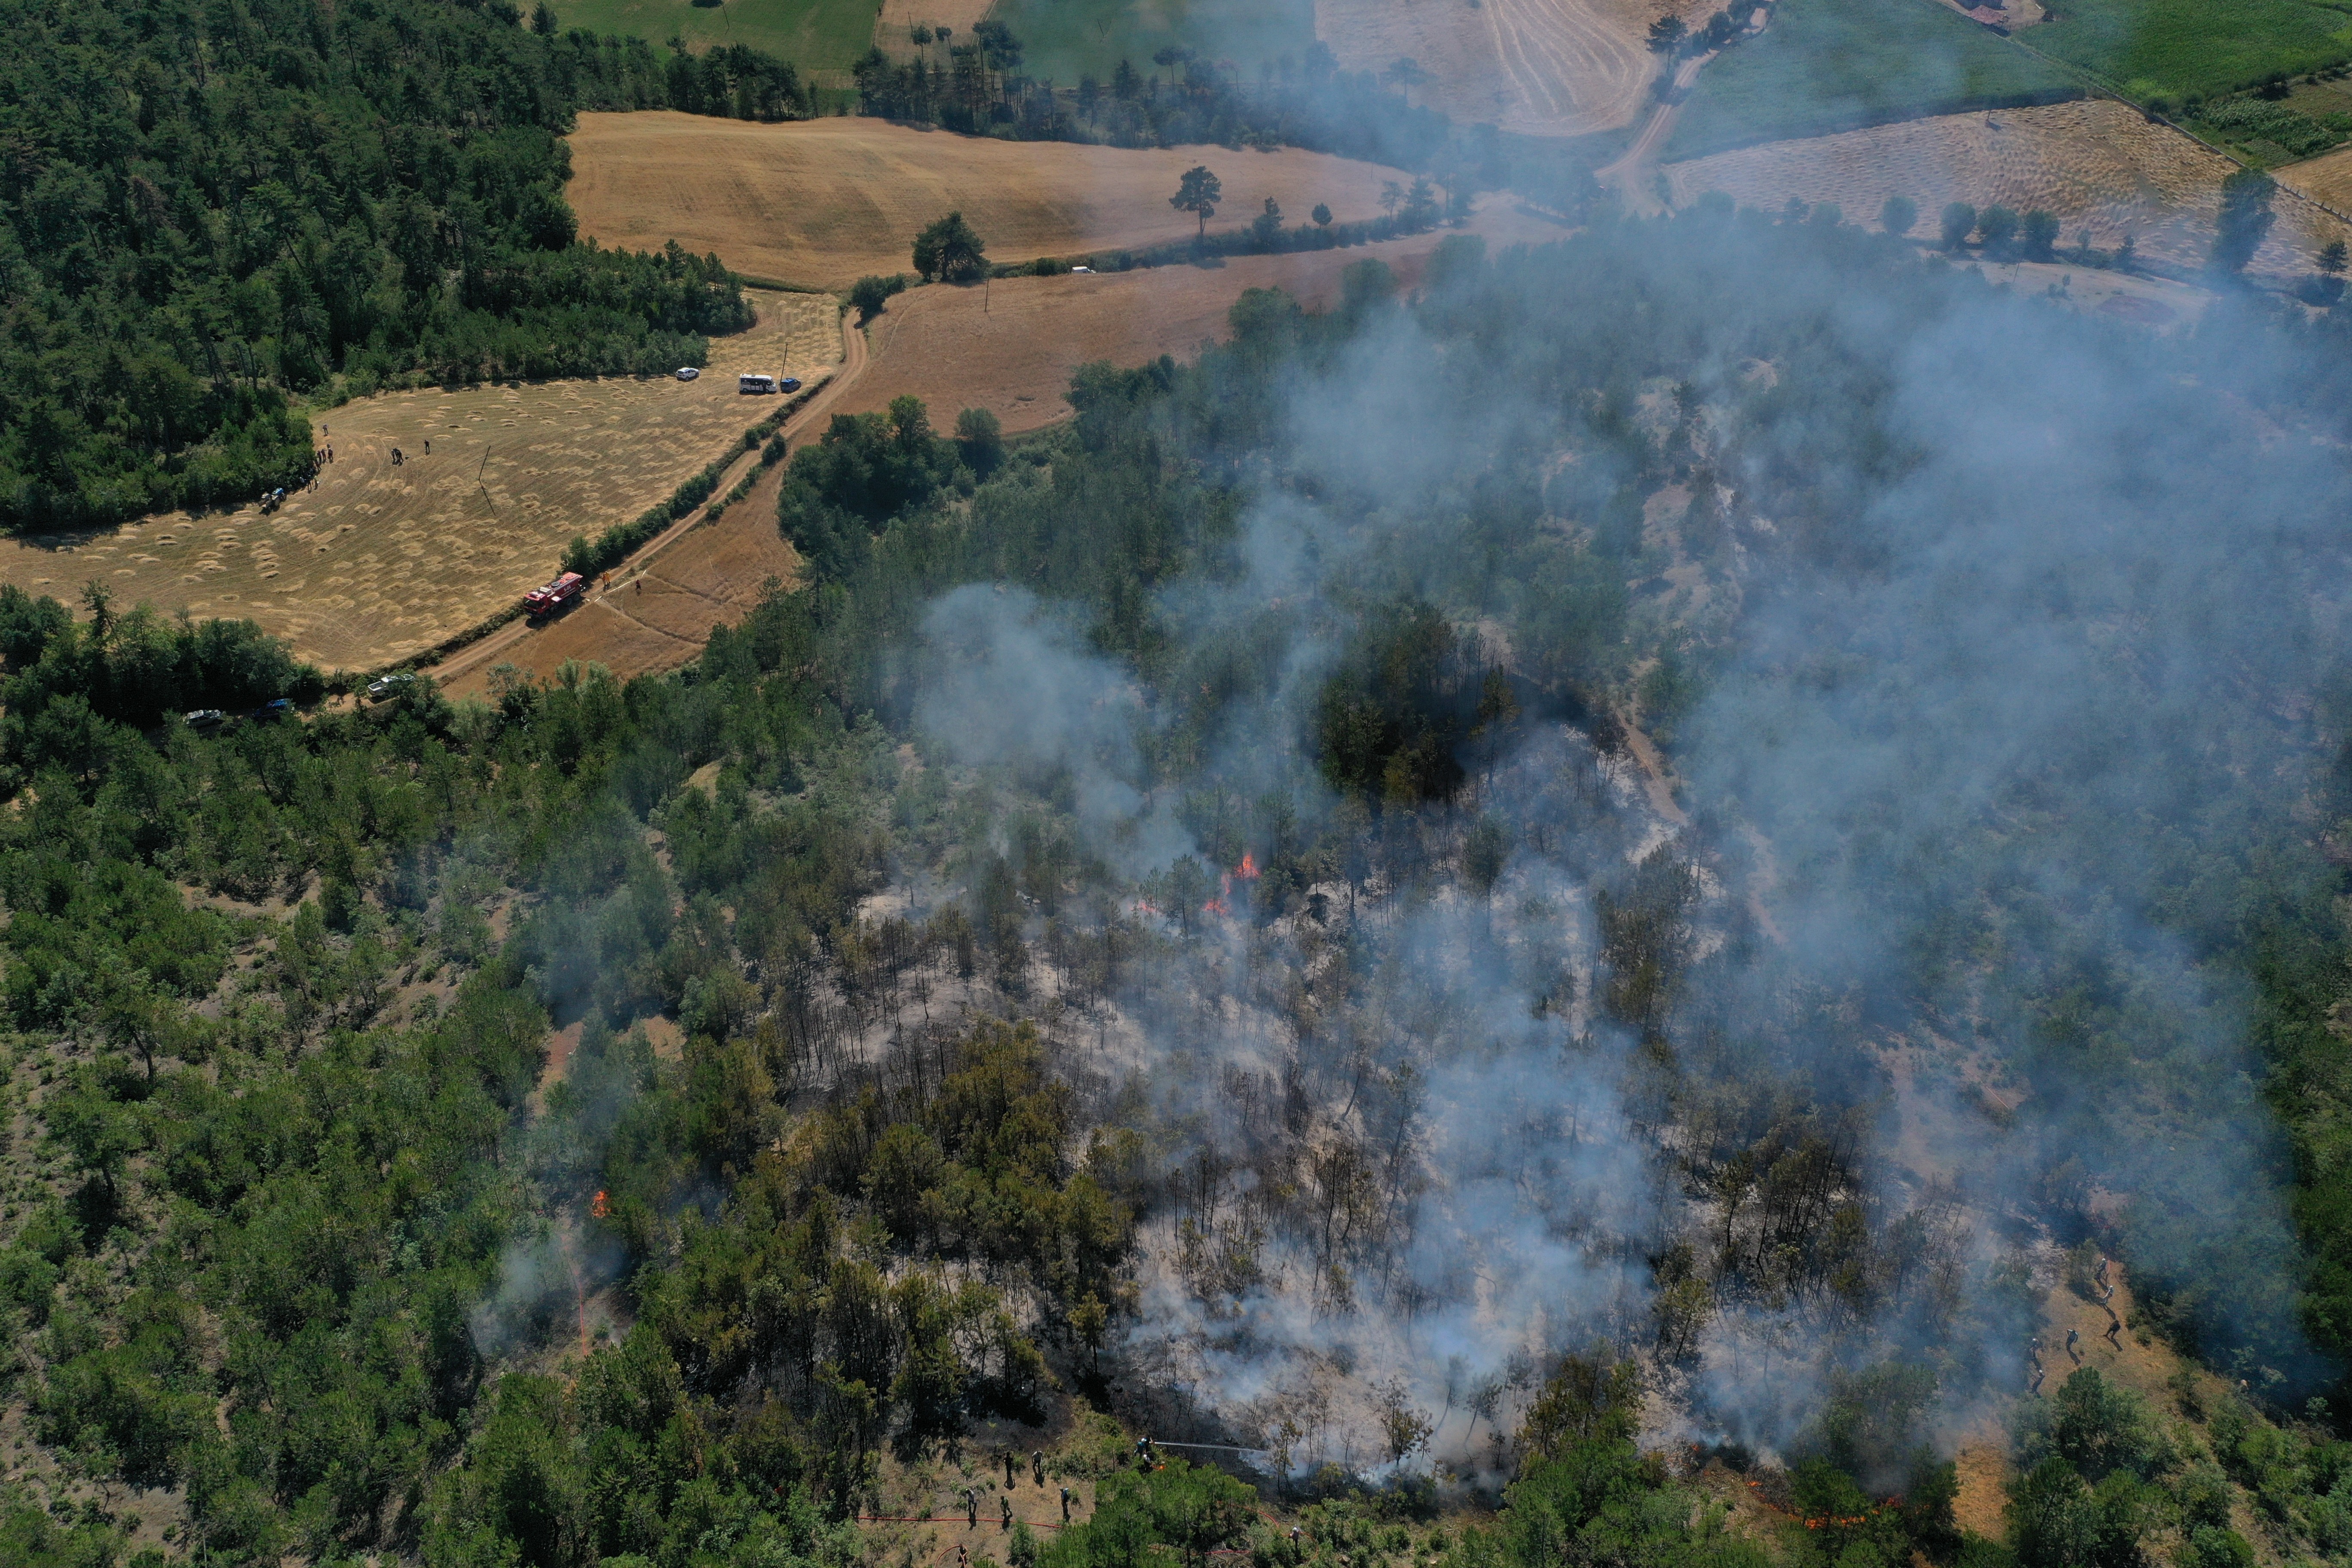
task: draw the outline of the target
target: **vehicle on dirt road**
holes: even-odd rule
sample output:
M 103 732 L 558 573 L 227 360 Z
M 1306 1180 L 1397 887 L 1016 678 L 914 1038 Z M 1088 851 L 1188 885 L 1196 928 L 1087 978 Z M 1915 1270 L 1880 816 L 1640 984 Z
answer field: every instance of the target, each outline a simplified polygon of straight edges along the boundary
M 379 678 L 370 682 L 366 689 L 366 695 L 371 701 L 381 701 L 402 692 L 415 682 L 416 677 L 411 672 L 395 672 Z
M 219 729 L 227 721 L 228 716 L 225 711 L 215 709 L 202 709 L 189 711 L 184 716 L 184 722 L 192 729 L 204 732 Z
M 281 698 L 264 704 L 251 710 L 247 718 L 256 722 L 272 721 L 291 716 L 294 711 L 294 705 L 289 700 Z
M 522 604 L 527 615 L 533 618 L 541 618 L 554 613 L 580 598 L 586 585 L 586 579 L 580 574 L 566 572 L 541 587 L 525 595 Z

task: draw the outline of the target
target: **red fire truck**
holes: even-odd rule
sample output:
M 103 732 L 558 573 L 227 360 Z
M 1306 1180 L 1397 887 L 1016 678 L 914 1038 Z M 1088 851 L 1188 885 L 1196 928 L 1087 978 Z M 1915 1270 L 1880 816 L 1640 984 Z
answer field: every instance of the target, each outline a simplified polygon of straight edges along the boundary
M 536 618 L 551 615 L 578 598 L 586 587 L 586 579 L 580 574 L 566 572 L 543 586 L 525 595 L 522 603 L 528 616 Z

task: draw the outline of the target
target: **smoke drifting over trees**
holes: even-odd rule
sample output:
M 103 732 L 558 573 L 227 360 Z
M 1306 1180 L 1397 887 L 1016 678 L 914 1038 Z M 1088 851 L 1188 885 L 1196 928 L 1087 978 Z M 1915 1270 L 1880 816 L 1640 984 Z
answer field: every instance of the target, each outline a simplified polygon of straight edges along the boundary
M 2224 306 L 2196 337 L 2158 340 L 1994 289 L 1852 228 L 1712 208 L 1491 259 L 1456 240 L 1411 302 L 1366 275 L 1328 320 L 1262 293 L 1235 307 L 1235 342 L 1194 370 L 1082 382 L 1077 439 L 1031 482 L 1058 501 L 1132 441 L 1156 444 L 1163 483 L 1214 485 L 1219 504 L 1185 536 L 1200 564 L 1138 607 L 1108 563 L 1046 589 L 959 589 L 932 611 L 910 706 L 925 744 L 1069 826 L 1068 863 L 1140 893 L 1119 916 L 1175 942 L 1118 992 L 1067 998 L 1110 1018 L 1085 1070 L 1147 1123 L 1158 1171 L 1129 1347 L 1132 1363 L 1297 1462 L 1376 1460 L 1376 1377 L 1398 1370 L 1456 1458 L 1565 1351 L 1596 1342 L 1654 1359 L 1692 1434 L 1800 1444 L 1837 1379 L 1895 1363 L 1931 1372 L 1947 1416 L 2026 1377 L 2025 1237 L 2103 1231 L 2188 1342 L 2307 1388 L 2328 1375 L 2303 1337 L 2285 1141 L 2255 1090 L 2260 1021 L 2246 961 L 2328 882 L 2309 835 L 2331 791 L 2327 695 L 2343 607 L 2345 465 L 2311 416 L 2333 332 Z M 1624 711 L 1673 742 L 1682 810 L 1665 803 L 1613 716 Z M 899 528 L 852 592 L 890 578 Z M 961 540 L 986 551 L 984 497 Z
M 1360 263 L 1327 314 L 1254 290 L 1199 363 L 1083 369 L 1067 426 L 1010 444 L 908 399 L 794 454 L 778 510 L 812 567 L 676 678 L 619 683 L 590 668 L 455 710 L 419 680 L 379 706 L 197 734 L 128 700 L 177 644 L 152 614 L 79 624 L 47 601 L 0 600 L 0 847 L 13 1094 L 42 1133 L 0 1244 L 0 1310 L 23 1328 L 12 1396 L 88 1476 L 180 1489 L 194 1548 L 226 1562 L 404 1553 L 428 1563 L 848 1563 L 880 1477 L 1087 1401 L 1162 1437 L 1234 1444 L 1257 1477 L 1513 1492 L 1502 1524 L 1431 1551 L 1462 1568 L 1629 1561 L 1870 1568 L 1958 1552 L 1949 1436 L 2024 1393 L 2013 1538 L 2029 1568 L 2126 1563 L 2160 1521 L 2212 1568 L 2246 1560 L 2231 1489 L 2256 1487 L 2283 1552 L 2352 1542 L 2344 1446 L 2265 1418 L 2330 1391 L 2350 1321 L 2340 1182 L 2345 836 L 2346 344 L 2332 321 L 2225 298 L 2194 331 L 2161 339 L 2031 297 L 1825 216 L 1715 205 L 1499 255 L 1449 238 L 1415 292 Z M 1132 1463 L 1118 1430 L 1077 1425 L 1098 1511 L 1035 1552 L 1045 1568 L 1131 1563 L 1153 1542 L 1200 1558 L 1255 1529 L 1227 1479 Z M 2114 1258 L 2137 1318 L 2244 1386 L 2181 1385 L 2205 1426 L 2191 1454 L 2137 1400 L 2034 1339 L 2062 1273 L 2090 1305 Z M 1804 1543 L 1769 1554 L 1672 1489 L 1635 1441 L 1762 1454 Z M 1411 1546 L 1340 1511 L 1257 1559 L 1294 1568 Z M 187 635 L 191 693 L 279 668 L 249 627 Z

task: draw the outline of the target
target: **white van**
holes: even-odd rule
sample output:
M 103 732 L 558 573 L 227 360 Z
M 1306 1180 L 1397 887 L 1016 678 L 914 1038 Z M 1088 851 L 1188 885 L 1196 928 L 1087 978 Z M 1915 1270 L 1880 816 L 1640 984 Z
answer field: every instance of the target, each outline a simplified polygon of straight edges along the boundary
M 761 395 L 772 394 L 776 391 L 776 379 L 772 374 L 745 374 L 739 376 L 739 393 L 748 395 Z

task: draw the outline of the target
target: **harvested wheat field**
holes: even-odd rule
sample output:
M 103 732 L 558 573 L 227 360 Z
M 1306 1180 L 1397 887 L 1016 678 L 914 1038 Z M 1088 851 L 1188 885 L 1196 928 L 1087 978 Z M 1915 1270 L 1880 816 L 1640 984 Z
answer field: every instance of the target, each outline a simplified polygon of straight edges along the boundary
M 1225 202 L 1219 227 L 1247 220 L 1272 195 L 1295 223 L 1322 202 L 1343 222 L 1379 216 L 1381 185 L 1402 176 L 1388 167 L 1291 148 L 1267 153 L 1211 147 L 1134 150 L 1053 142 L 1013 142 L 918 130 L 856 116 L 764 125 L 666 111 L 582 114 L 571 142 L 574 173 L 567 192 L 584 235 L 611 245 L 656 249 L 672 237 L 697 254 L 713 252 L 740 272 L 801 284 L 841 286 L 864 274 L 906 271 L 915 232 L 950 209 L 961 209 L 999 261 L 1138 247 L 1186 237 L 1197 221 L 1168 205 L 1183 170 L 1204 162 L 1221 176 Z
M 601 663 L 623 679 L 675 668 L 697 658 L 714 624 L 737 625 L 759 601 L 769 578 L 789 583 L 797 570 L 799 558 L 777 529 L 775 504 L 784 469 L 779 465 L 719 520 L 696 528 L 589 601 L 542 628 L 530 631 L 489 658 L 464 661 L 442 678 L 443 689 L 454 697 L 488 694 L 495 672 L 508 665 L 538 679 L 550 679 L 566 660 Z
M 620 378 L 395 393 L 355 402 L 320 416 L 320 443 L 335 452 L 318 484 L 267 517 L 252 507 L 200 518 L 171 513 L 89 536 L 31 536 L 0 542 L 0 581 L 69 599 L 88 580 L 104 581 L 121 603 L 150 602 L 162 610 L 252 619 L 289 642 L 298 656 L 327 668 L 368 669 L 419 653 L 493 614 L 554 573 L 564 542 L 637 516 L 708 463 L 773 404 L 738 395 L 733 381 L 739 370 L 782 371 L 810 379 L 828 374 L 842 355 L 836 304 L 829 296 L 755 294 L 761 321 L 748 332 L 712 342 L 711 365 L 698 382 Z
M 2346 146 L 2303 162 L 2274 168 L 2269 172 L 2281 183 L 2345 214 L 2352 214 L 2352 146 Z
M 1715 6 L 1714 0 L 1674 0 L 1663 5 L 1609 0 L 1316 0 L 1316 29 L 1349 70 L 1383 71 L 1399 58 L 1411 58 L 1433 79 L 1412 95 L 1461 122 L 1493 122 L 1507 132 L 1535 135 L 1574 135 L 1626 126 L 1641 110 L 1656 63 L 1646 46 L 1646 26 L 1661 10 L 1678 11 L 1696 23 Z
M 1718 190 L 1747 205 L 1778 207 L 1793 196 L 1809 203 L 1836 203 L 1851 219 L 1871 222 L 1888 195 L 1908 196 L 1919 208 L 1918 236 L 1932 237 L 1943 206 L 1954 201 L 2049 211 L 2060 217 L 2067 245 L 2087 227 L 2095 245 L 2111 248 L 2130 234 L 2147 261 L 2182 269 L 2201 269 L 2209 257 L 2221 180 L 2237 166 L 2183 135 L 2114 100 L 2090 100 L 2026 109 L 1951 115 L 1738 150 L 1665 166 L 1677 205 Z M 2312 252 L 2345 229 L 2335 220 L 2291 198 L 2276 204 L 2280 219 L 2252 269 L 2281 276 L 2308 272 Z
M 1065 394 L 1077 366 L 1097 359 L 1129 365 L 1166 353 L 1189 357 L 1202 342 L 1225 338 L 1227 311 L 1244 289 L 1278 286 L 1317 308 L 1337 300 L 1342 269 L 1368 258 L 1385 262 L 1409 288 L 1444 234 L 1441 232 L 1362 247 L 1233 258 L 1216 268 L 1169 267 L 1112 274 L 998 279 L 989 289 L 934 285 L 900 294 L 867 331 L 873 363 L 840 402 L 843 412 L 879 410 L 895 396 L 912 392 L 932 406 L 934 422 L 945 427 L 963 407 L 987 407 L 1010 432 L 1034 429 L 1070 415 Z M 1469 227 L 1494 247 L 1555 239 L 1561 230 L 1491 199 Z

